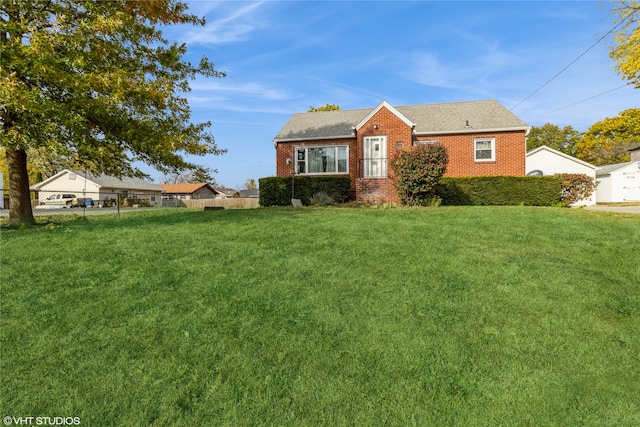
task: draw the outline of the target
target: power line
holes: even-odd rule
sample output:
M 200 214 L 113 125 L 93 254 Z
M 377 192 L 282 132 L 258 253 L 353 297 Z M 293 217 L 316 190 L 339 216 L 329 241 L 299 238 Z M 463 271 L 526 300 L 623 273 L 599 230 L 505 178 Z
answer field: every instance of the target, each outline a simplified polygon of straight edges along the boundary
M 623 19 L 603 36 L 576 58 L 556 74 L 535 90 L 530 94 L 523 99 L 510 109 L 512 111 L 532 96 L 538 92 L 565 71 L 598 44 L 624 23 L 624 21 L 632 15 L 629 15 Z
M 565 106 L 547 112 L 541 115 L 544 115 L 556 112 L 573 106 L 590 100 L 601 96 L 620 89 L 627 86 L 629 84 L 624 84 L 622 85 L 617 87 L 587 98 L 581 100 Z

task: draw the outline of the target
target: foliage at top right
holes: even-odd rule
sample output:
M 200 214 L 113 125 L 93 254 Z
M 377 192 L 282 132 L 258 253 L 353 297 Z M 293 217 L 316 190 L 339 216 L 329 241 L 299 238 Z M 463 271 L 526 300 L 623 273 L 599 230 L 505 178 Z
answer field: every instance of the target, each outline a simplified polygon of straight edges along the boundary
M 621 0 L 611 9 L 616 17 L 615 23 L 620 25 L 614 35 L 615 44 L 610 47 L 610 56 L 616 63 L 615 68 L 616 72 L 622 76 L 623 80 L 627 80 L 636 88 L 640 88 L 640 27 L 638 24 L 640 21 L 640 5 L 637 0 Z

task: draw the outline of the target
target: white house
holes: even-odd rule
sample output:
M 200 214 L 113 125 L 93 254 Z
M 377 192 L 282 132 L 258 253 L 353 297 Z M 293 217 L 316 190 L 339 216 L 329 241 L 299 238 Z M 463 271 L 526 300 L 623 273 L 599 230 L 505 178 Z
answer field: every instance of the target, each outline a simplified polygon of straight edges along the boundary
M 604 166 L 596 170 L 597 186 L 597 200 L 602 203 L 605 202 L 640 202 L 640 159 L 634 161 Z
M 526 169 L 527 175 L 535 175 L 544 176 L 553 175 L 561 173 L 582 174 L 589 176 L 595 180 L 596 176 L 597 167 L 574 157 L 546 146 L 541 146 L 527 152 L 526 157 Z M 594 205 L 599 198 L 595 191 L 591 197 L 578 201 L 573 205 Z
M 39 203 L 53 194 L 66 193 L 71 193 L 80 198 L 91 198 L 97 203 L 106 200 L 112 200 L 120 198 L 124 198 L 144 200 L 152 205 L 160 205 L 162 198 L 162 189 L 158 186 L 138 178 L 125 177 L 119 178 L 106 175 L 95 175 L 89 172 L 71 171 L 66 169 L 41 182 L 31 186 L 31 190 L 38 192 Z

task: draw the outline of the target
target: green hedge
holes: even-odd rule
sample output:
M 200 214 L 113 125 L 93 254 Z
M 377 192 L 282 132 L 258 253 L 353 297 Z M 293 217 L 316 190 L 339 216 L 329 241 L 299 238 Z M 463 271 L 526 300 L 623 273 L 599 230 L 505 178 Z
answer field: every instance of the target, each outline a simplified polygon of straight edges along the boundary
M 542 177 L 482 176 L 484 177 L 462 177 L 454 178 L 448 177 L 442 178 L 436 188 L 436 194 L 442 198 L 442 205 L 518 205 L 541 206 L 552 206 L 560 203 L 562 195 L 562 179 L 556 176 Z
M 291 198 L 300 199 L 304 205 L 309 205 L 310 198 L 323 191 L 325 192 L 337 202 L 343 202 L 348 200 L 351 195 L 351 185 L 349 176 L 295 176 L 294 178 L 290 177 L 269 177 L 259 179 L 260 197 L 260 206 L 282 206 L 291 205 Z M 292 181 L 294 181 L 294 197 L 292 197 Z

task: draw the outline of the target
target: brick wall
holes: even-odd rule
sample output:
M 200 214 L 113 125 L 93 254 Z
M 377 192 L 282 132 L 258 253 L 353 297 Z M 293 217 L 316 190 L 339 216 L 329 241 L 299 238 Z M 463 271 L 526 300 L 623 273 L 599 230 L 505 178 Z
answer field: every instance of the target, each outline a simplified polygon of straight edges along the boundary
M 356 178 L 356 200 L 366 203 L 380 204 L 381 203 L 399 203 L 400 201 L 394 187 L 393 180 L 391 179 L 379 178 Z
M 446 176 L 454 177 L 467 176 L 524 176 L 526 172 L 526 144 L 523 130 L 510 132 L 479 133 L 460 135 L 420 136 L 416 137 L 415 141 L 434 141 L 441 144 L 447 148 L 449 159 Z M 495 161 L 487 162 L 475 162 L 474 157 L 474 138 L 487 137 L 495 138 Z
M 380 178 L 364 178 L 361 170 L 357 170 L 356 181 L 356 197 L 358 201 L 369 203 L 399 203 L 399 199 L 396 193 L 393 182 L 394 176 L 389 160 L 395 157 L 398 151 L 411 146 L 412 142 L 412 128 L 403 121 L 391 111 L 384 106 L 360 128 L 357 135 L 358 139 L 358 154 L 360 159 L 364 158 L 364 138 L 372 136 L 386 136 L 387 144 L 387 169 L 388 179 Z M 357 166 L 363 167 L 360 161 Z

